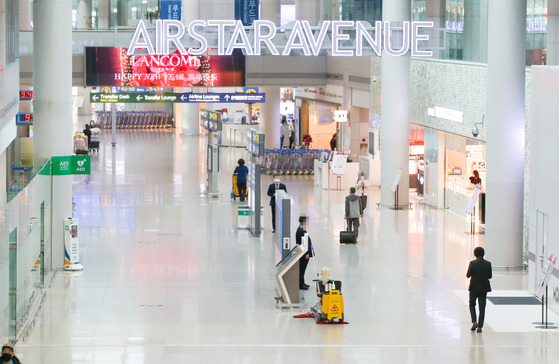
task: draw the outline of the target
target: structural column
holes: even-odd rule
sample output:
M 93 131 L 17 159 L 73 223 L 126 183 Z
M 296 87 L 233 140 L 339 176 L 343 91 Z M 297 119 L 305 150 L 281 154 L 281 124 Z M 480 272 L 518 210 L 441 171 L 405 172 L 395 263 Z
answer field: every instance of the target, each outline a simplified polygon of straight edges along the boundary
M 547 65 L 559 65 L 559 0 L 548 0 L 548 7 L 547 30 Z
M 408 54 L 398 57 L 388 55 L 383 50 L 382 61 L 382 105 L 381 128 L 381 205 L 394 205 L 395 195 L 391 190 L 394 179 L 399 169 L 404 168 L 400 179 L 398 201 L 399 205 L 409 205 L 409 94 L 410 58 Z M 383 2 L 383 20 L 392 22 L 393 27 L 401 26 L 403 21 L 409 21 L 411 16 L 410 0 L 392 0 Z M 392 49 L 400 49 L 401 32 L 393 31 L 392 36 Z
M 28 31 L 32 30 L 31 26 L 32 22 L 32 9 L 31 0 L 20 0 L 19 5 L 19 31 Z
M 41 58 L 41 62 L 34 62 L 33 75 L 34 97 L 34 163 L 37 167 L 53 156 L 68 156 L 72 154 L 72 38 L 72 2 L 65 0 L 35 0 L 33 4 L 34 24 L 34 46 L 33 53 Z M 72 176 L 53 176 L 52 201 L 52 261 L 53 267 L 62 266 L 64 262 L 63 219 L 72 216 Z
M 295 12 L 296 20 L 307 20 L 313 26 L 317 25 L 320 20 L 319 11 L 320 11 L 319 6 L 319 2 L 316 0 L 296 0 L 295 5 Z
M 106 29 L 110 27 L 110 0 L 98 0 L 97 17 L 97 28 L 102 29 Z
M 488 54 L 488 90 L 486 126 L 487 157 L 486 208 L 486 242 L 487 256 L 494 266 L 520 267 L 522 265 L 523 223 L 524 142 L 525 138 L 525 45 L 526 23 L 526 0 L 511 1 L 507 0 L 490 0 L 489 5 Z
M 488 0 L 465 0 L 464 5 L 464 38 L 463 61 L 482 62 L 487 62 L 488 18 Z
M 177 120 L 177 127 L 180 122 L 182 130 L 181 133 L 183 136 L 188 135 L 199 135 L 200 131 L 199 104 L 182 103 L 180 104 L 176 104 L 176 109 L 181 108 L 180 120 Z M 182 23 L 188 24 L 195 20 L 201 19 L 200 14 L 200 4 L 199 0 L 182 0 Z M 191 88 L 182 88 L 182 92 L 196 92 L 195 88 L 189 87 Z
M 280 0 L 260 0 L 261 8 L 261 20 L 269 20 L 278 26 L 280 25 L 281 17 L 281 5 Z
M 265 133 L 265 148 L 279 148 L 280 146 L 281 129 L 280 106 L 280 87 L 265 87 L 260 90 L 266 94 L 266 102 L 260 104 L 260 131 Z
M 426 21 L 432 21 L 434 24 L 434 28 L 437 29 L 445 28 L 445 0 L 426 0 Z M 429 47 L 433 49 L 433 58 L 440 58 L 441 48 L 445 45 L 442 42 L 444 31 L 442 30 L 435 30 L 431 35 L 429 42 Z
M 92 0 L 78 0 L 77 11 L 77 29 L 92 29 Z

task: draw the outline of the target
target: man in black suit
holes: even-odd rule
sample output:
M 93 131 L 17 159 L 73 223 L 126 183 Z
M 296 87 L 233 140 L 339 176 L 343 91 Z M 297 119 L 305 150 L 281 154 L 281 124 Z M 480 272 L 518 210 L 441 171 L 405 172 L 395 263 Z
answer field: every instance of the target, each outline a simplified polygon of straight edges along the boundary
M 484 259 L 485 250 L 481 247 L 476 247 L 474 250 L 474 255 L 476 259 L 470 262 L 466 276 L 471 279 L 469 289 L 469 305 L 472 322 L 473 324 L 471 328 L 472 331 L 476 330 L 481 334 L 484 321 L 486 303 L 487 293 L 491 291 L 490 281 L 488 280 L 492 278 L 492 270 L 491 263 Z M 476 312 L 475 307 L 477 298 L 479 305 L 479 321 L 476 323 Z
M 285 184 L 281 183 L 280 184 L 280 179 L 274 176 L 274 183 L 270 184 L 267 193 L 267 195 L 271 197 L 270 202 L 271 209 L 272 213 L 272 220 L 273 232 L 275 232 L 275 195 L 277 190 L 283 190 L 287 192 Z
M 309 235 L 308 240 L 308 249 L 306 253 L 299 261 L 299 281 L 300 289 L 304 290 L 308 290 L 310 286 L 305 283 L 304 278 L 306 269 L 310 259 L 313 255 L 312 246 L 311 240 Z M 306 229 L 307 217 L 305 216 L 300 216 L 299 219 L 300 226 L 298 228 L 296 232 L 296 244 L 301 245 L 302 241 L 301 240 L 305 233 L 307 233 Z

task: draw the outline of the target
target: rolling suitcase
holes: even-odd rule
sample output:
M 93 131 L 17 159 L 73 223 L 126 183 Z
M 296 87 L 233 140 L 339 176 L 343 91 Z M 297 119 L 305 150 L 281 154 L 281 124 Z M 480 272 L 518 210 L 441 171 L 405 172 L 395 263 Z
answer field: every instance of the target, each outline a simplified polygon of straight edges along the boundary
M 346 230 L 344 231 L 345 230 L 340 231 L 340 244 L 355 244 L 357 243 L 355 233 L 354 231 L 349 231 L 349 222 L 347 222 L 346 225 Z

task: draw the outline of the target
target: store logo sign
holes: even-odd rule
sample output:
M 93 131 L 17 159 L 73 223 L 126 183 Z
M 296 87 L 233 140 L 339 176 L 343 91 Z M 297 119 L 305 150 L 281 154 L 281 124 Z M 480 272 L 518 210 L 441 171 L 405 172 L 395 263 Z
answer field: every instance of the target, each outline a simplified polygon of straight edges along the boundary
M 435 117 L 443 119 L 460 123 L 463 123 L 463 112 L 442 107 L 435 106 L 437 107 L 428 108 L 427 112 L 429 116 Z
M 292 27 L 283 29 L 278 34 L 278 28 L 273 22 L 266 20 L 254 20 L 252 27 L 245 28 L 241 20 L 194 20 L 187 25 L 177 20 L 155 20 L 155 40 L 151 37 L 144 20 L 140 20 L 128 48 L 127 55 L 134 55 L 137 50 L 145 50 L 150 55 L 170 55 L 172 44 L 180 54 L 201 55 L 206 53 L 210 47 L 205 36 L 206 28 L 213 37 L 217 37 L 217 55 L 231 55 L 235 49 L 240 49 L 247 55 L 261 55 L 262 49 L 266 49 L 273 55 L 289 56 L 294 52 L 299 52 L 307 56 L 316 56 L 324 49 L 328 49 L 331 56 L 362 56 L 365 50 L 380 57 L 382 53 L 392 56 L 402 56 L 410 54 L 415 57 L 432 57 L 433 51 L 420 49 L 420 44 L 428 41 L 430 37 L 422 31 L 434 27 L 434 23 L 429 21 L 405 21 L 396 27 L 389 21 L 376 21 L 374 27 L 368 23 L 360 21 L 325 21 L 321 23 L 320 28 L 313 31 L 308 21 L 295 21 Z M 392 34 L 397 34 L 400 40 L 398 46 L 392 40 Z M 184 44 L 195 44 L 187 49 Z M 355 34 L 354 38 L 349 34 Z

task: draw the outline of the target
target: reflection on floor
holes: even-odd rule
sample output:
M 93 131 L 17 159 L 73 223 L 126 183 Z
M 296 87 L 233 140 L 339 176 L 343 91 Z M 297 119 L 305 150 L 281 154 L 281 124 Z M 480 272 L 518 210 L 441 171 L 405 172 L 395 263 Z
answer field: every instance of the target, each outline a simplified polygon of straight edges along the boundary
M 376 209 L 380 191 L 369 190 L 369 203 L 360 231 L 360 242 L 354 246 L 339 246 L 338 234 L 343 225 L 343 204 L 346 192 L 315 190 L 312 176 L 282 176 L 293 201 L 293 225 L 300 213 L 310 216 L 308 230 L 315 246 L 317 270 L 327 265 L 333 277 L 342 281 L 347 325 L 315 325 L 312 319 L 292 319 L 293 315 L 307 311 L 275 309 L 274 256 L 268 200 L 264 199 L 264 234 L 256 239 L 246 231 L 235 231 L 232 226 L 231 173 L 237 159 L 247 155 L 242 149 L 223 149 L 219 187 L 223 197 L 210 201 L 201 194 L 206 178 L 204 137 L 181 137 L 172 131 L 119 131 L 116 148 L 110 147 L 110 135 L 104 135 L 99 155 L 92 156 L 92 175 L 74 177 L 75 216 L 81 223 L 81 260 L 85 268 L 83 274 L 57 275 L 33 334 L 16 348 L 24 363 L 417 363 L 503 363 L 550 362 L 559 356 L 555 332 L 513 329 L 512 321 L 519 320 L 518 311 L 489 305 L 484 334 L 471 333 L 466 291 L 468 282 L 464 275 L 474 247 L 483 243 L 484 235 L 468 236 L 469 222 L 443 211 L 414 203 L 411 210 Z M 527 290 L 526 273 L 495 271 L 492 285 L 495 290 Z M 310 306 L 317 301 L 314 291 L 300 291 Z M 314 263 L 309 264 L 306 277 L 308 282 L 314 277 Z M 264 176 L 264 186 L 271 182 L 271 176 Z

